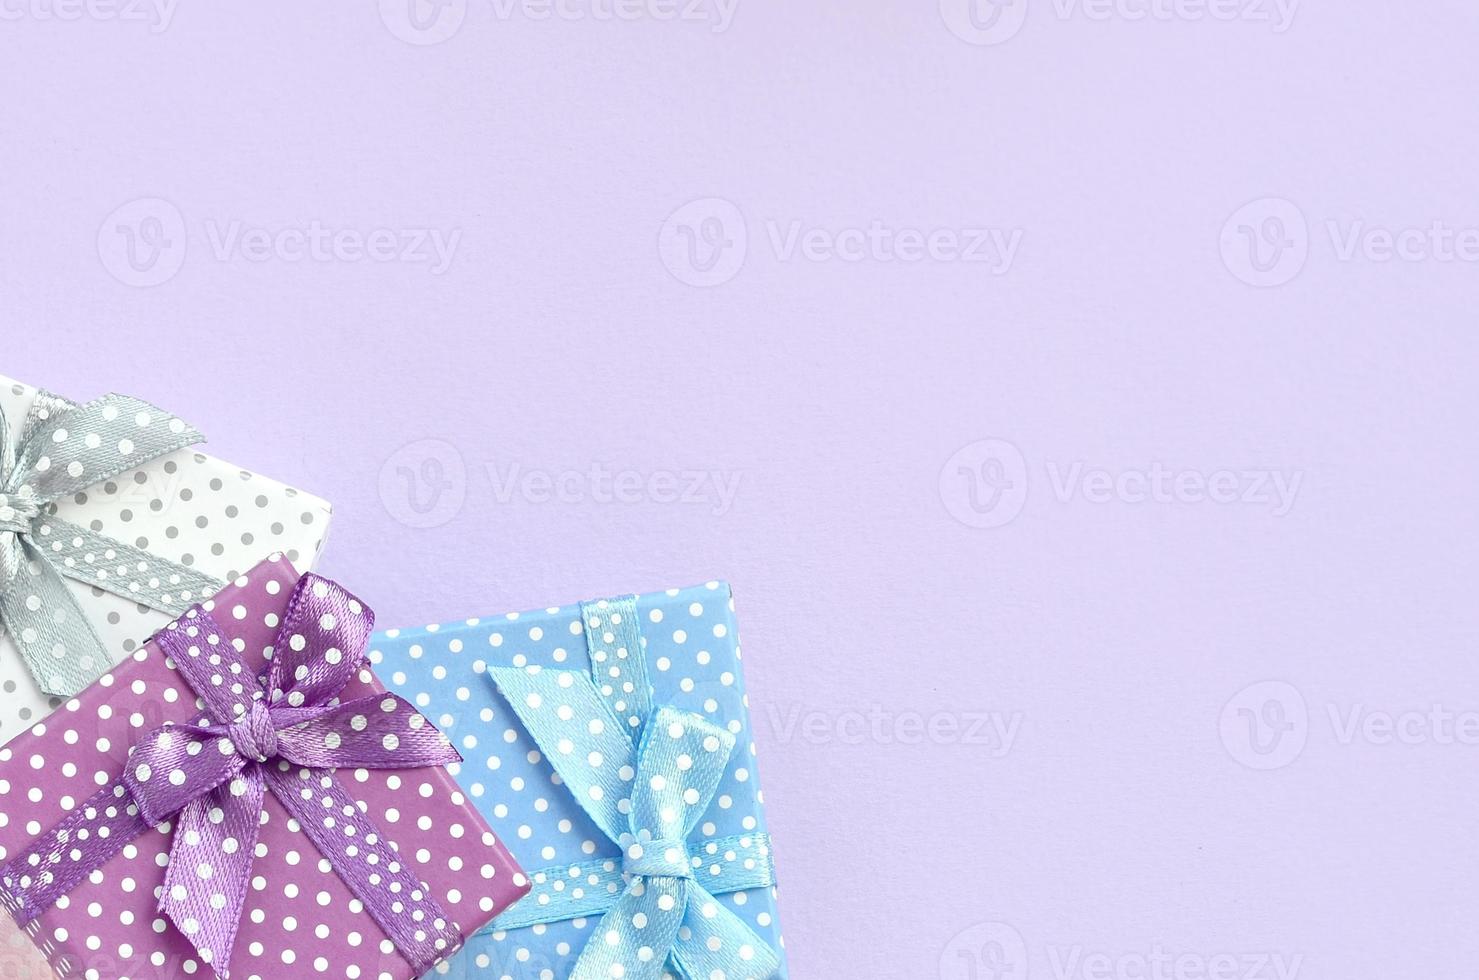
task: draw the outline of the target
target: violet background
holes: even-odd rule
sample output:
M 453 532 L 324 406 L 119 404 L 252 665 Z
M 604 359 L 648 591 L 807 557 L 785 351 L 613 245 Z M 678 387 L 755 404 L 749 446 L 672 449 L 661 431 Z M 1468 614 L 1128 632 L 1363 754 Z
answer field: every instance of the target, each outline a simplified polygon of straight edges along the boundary
M 734 585 L 795 976 L 932 979 L 1137 976 L 1137 955 L 1188 954 L 1163 976 L 1204 976 L 1227 956 L 1275 952 L 1303 978 L 1463 976 L 1476 954 L 1475 749 L 1431 730 L 1398 744 L 1340 731 L 1351 712 L 1477 711 L 1475 262 L 1342 259 L 1327 227 L 1476 228 L 1475 7 L 1454 1 L 1301 3 L 1287 31 L 1265 22 L 1152 18 L 1060 16 L 1067 1 L 1032 3 L 1021 33 L 968 44 L 964 4 L 738 1 L 731 24 L 595 18 L 533 20 L 496 0 L 451 0 L 455 35 L 422 47 L 398 5 L 180 4 L 165 30 L 84 7 L 75 21 L 29 0 L 0 19 L 3 372 L 80 398 L 122 389 L 178 410 L 210 435 L 210 451 L 330 498 L 337 516 L 323 570 L 374 602 L 384 625 L 411 625 L 726 577 Z M 1004 276 L 977 261 L 821 261 L 777 255 L 766 226 L 1021 230 L 1021 248 Z M 445 275 L 416 262 L 217 259 L 207 224 L 306 229 L 315 220 L 330 228 L 462 231 Z M 740 482 L 732 507 L 644 498 L 630 503 L 498 498 L 488 465 L 532 471 L 717 471 Z M 1093 470 L 1299 474 L 1294 505 L 1062 497 L 1052 475 L 1078 462 Z M 739 274 L 712 288 L 694 287 L 659 230 L 688 201 L 732 201 L 749 237 Z M 121 223 L 146 234 L 173 206 L 184 220 L 151 268 L 179 271 L 154 287 L 116 277 Z M 1252 209 L 1252 228 L 1296 206 L 1307 227 L 1267 276 L 1249 266 L 1234 212 Z M 1019 494 L 974 511 L 960 464 L 983 464 L 986 438 Z M 424 528 L 398 471 L 432 456 L 449 482 Z M 973 717 L 1021 718 L 1012 750 L 962 742 Z M 913 745 L 894 737 L 934 715 L 963 727 Z M 1238 707 L 1293 726 L 1249 740 Z M 856 739 L 855 712 L 887 720 Z

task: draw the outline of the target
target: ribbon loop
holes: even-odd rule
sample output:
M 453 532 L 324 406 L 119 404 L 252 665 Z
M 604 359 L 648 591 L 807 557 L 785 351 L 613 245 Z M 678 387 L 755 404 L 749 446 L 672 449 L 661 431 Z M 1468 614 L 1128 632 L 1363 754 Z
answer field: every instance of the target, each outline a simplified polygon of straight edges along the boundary
M 717 792 L 735 746 L 734 736 L 701 716 L 669 707 L 659 708 L 645 727 L 639 755 L 638 774 L 632 800 L 630 825 L 637 838 L 687 838 L 698 825 Z
M 291 707 L 326 704 L 338 695 L 364 664 L 368 642 L 374 626 L 374 614 L 355 597 L 336 583 L 317 576 L 308 576 L 289 600 L 275 645 L 267 689 L 273 701 Z

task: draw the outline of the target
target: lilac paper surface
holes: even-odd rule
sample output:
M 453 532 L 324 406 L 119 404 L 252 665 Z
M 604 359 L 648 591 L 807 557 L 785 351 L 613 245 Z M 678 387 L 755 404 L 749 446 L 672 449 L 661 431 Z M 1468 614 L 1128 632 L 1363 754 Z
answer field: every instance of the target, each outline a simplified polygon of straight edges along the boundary
M 1382 232 L 1478 227 L 1473 3 L 1301 2 L 1282 31 L 1277 3 L 1211 3 L 979 2 L 980 23 L 1001 11 L 1001 44 L 972 45 L 968 3 L 739 0 L 729 21 L 596 18 L 594 2 L 539 20 L 518 3 L 455 0 L 416 8 L 441 43 L 406 44 L 407 4 L 177 4 L 166 29 L 120 17 L 5 21 L 0 151 L 9 193 L 0 227 L 5 372 L 81 393 L 121 388 L 165 397 L 211 436 L 211 451 L 332 498 L 337 522 L 322 568 L 374 598 L 383 623 L 419 623 L 722 575 L 743 599 L 747 676 L 772 832 L 784 852 L 781 906 L 796 977 L 983 980 L 987 950 L 1031 980 L 1088 980 L 1096 953 L 1121 980 L 1158 947 L 1208 971 L 1214 957 L 1302 956 L 1296 980 L 1469 977 L 1479 956 L 1475 756 L 1448 721 L 1382 735 L 1404 712 L 1478 712 L 1476 268 L 1429 245 L 1382 259 Z M 1024 231 L 1010 270 L 981 261 L 808 258 L 799 235 L 871 228 Z M 245 232 L 307 230 L 461 230 L 452 264 L 248 257 Z M 669 215 L 709 197 L 727 199 L 745 220 L 746 256 L 730 280 L 704 289 L 671 274 L 658 244 Z M 106 226 L 135 228 L 138 262 L 179 260 L 172 277 L 151 288 L 117 280 L 97 250 L 108 217 L 141 197 L 168 200 L 185 222 L 144 249 L 140 209 Z M 1227 503 L 1150 483 L 1155 471 L 1244 474 Z M 1295 735 L 1259 756 L 1246 726 L 1273 700 Z M 838 880 L 861 840 L 917 844 L 873 847 L 866 888 Z M 706 245 L 701 214 L 669 255 Z M 614 473 L 633 473 L 640 487 L 614 500 Z M 1025 493 L 994 496 L 1010 466 Z
M 165 722 L 198 723 L 198 700 L 152 641 L 76 699 L 0 751 L 0 858 L 10 858 L 120 773 L 132 744 Z M 231 968 L 233 980 L 322 976 L 332 964 L 336 975 L 391 980 L 408 980 L 414 973 L 277 799 L 269 793 Z M 470 935 L 527 890 L 519 870 L 486 823 L 458 789 L 446 768 L 338 771 L 340 783 L 399 848 L 403 861 L 429 884 L 465 935 Z M 183 975 L 212 975 L 183 937 L 157 913 L 156 890 L 163 881 L 174 827 L 167 822 L 141 836 L 35 921 L 30 933 L 61 978 L 171 980 Z M 280 555 L 260 565 L 218 593 L 209 605 L 229 639 L 242 641 L 246 662 L 259 668 L 298 574 Z M 367 671 L 342 691 L 345 701 L 386 690 Z

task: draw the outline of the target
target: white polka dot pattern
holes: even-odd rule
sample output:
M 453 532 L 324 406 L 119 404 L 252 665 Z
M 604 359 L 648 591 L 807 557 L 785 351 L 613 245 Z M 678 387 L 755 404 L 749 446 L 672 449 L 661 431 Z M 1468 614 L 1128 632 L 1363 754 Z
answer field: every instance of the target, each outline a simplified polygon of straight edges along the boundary
M 461 786 L 526 868 L 538 870 L 537 890 L 548 895 L 621 890 L 624 855 L 573 797 L 486 674 L 489 666 L 539 667 L 588 675 L 590 664 L 580 607 L 571 606 L 375 635 L 370 656 L 393 687 L 424 712 L 453 739 L 467 760 L 456 773 Z M 701 715 L 734 736 L 737 744 L 709 809 L 700 817 L 694 833 L 710 843 L 689 847 L 698 880 L 761 860 L 766 831 L 729 589 L 718 583 L 638 597 L 637 608 L 645 644 L 645 665 L 658 702 Z M 498 980 L 555 980 L 569 976 L 601 917 L 594 914 L 542 925 L 486 933 L 472 939 L 448 975 L 488 977 Z M 774 889 L 759 888 L 720 895 L 716 901 L 735 913 L 775 949 L 783 950 Z
M 7 860 L 125 770 L 132 744 L 165 722 L 205 724 L 201 704 L 170 663 L 152 643 L 0 752 L 0 860 Z M 269 794 L 265 799 L 231 972 L 233 980 L 332 977 L 408 980 L 411 970 L 364 908 L 305 835 L 304 828 Z M 341 770 L 338 777 L 361 811 L 374 819 L 398 848 L 402 863 L 428 886 L 464 933 L 472 933 L 527 888 L 514 862 L 445 769 Z M 176 827 L 168 821 L 132 843 L 37 920 L 32 935 L 60 976 L 115 980 L 212 975 L 188 942 L 157 911 Z M 284 604 L 298 575 L 283 558 L 251 570 L 207 605 L 253 668 L 266 665 Z M 384 694 L 384 688 L 366 668 L 340 695 L 344 701 Z M 203 882 L 215 879 L 214 860 L 203 856 L 193 869 Z M 198 874 L 210 862 L 210 879 Z M 189 827 L 181 843 L 189 851 Z
M 96 484 L 55 504 L 55 518 L 225 581 L 231 581 L 270 551 L 283 552 L 302 571 L 311 570 L 318 558 L 329 523 L 331 509 L 324 501 L 187 448 Z M 97 586 L 68 579 L 67 585 L 113 659 L 130 652 L 172 618 L 136 600 L 113 594 Z M 49 714 L 64 700 L 43 694 L 25 667 L 11 637 L 0 634 L 0 745 Z M 11 419 L 24 418 L 38 397 L 36 389 L 0 376 L 0 409 Z M 122 559 L 99 554 L 90 566 L 94 574 L 115 574 Z M 136 559 L 128 567 L 147 591 L 152 575 L 138 572 Z M 176 592 L 166 576 L 157 587 L 160 594 Z M 13 447 L 20 434 L 13 425 L 5 443 Z M 170 597 L 188 603 L 201 597 L 180 594 Z

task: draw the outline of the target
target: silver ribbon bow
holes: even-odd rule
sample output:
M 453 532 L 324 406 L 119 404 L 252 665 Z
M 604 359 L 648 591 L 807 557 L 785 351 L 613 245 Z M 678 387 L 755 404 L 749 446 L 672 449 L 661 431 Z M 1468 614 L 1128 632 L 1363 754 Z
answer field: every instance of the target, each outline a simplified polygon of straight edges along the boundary
M 176 616 L 225 584 L 202 573 L 56 517 L 54 502 L 204 439 L 200 433 L 176 417 L 136 398 L 112 394 L 81 406 L 48 392 L 38 392 L 14 445 L 10 437 L 10 423 L 0 407 L 0 632 L 9 633 L 44 693 L 66 697 L 78 693 L 112 665 L 112 659 L 65 580 L 72 579 Z

